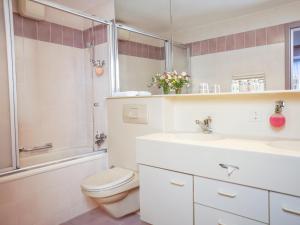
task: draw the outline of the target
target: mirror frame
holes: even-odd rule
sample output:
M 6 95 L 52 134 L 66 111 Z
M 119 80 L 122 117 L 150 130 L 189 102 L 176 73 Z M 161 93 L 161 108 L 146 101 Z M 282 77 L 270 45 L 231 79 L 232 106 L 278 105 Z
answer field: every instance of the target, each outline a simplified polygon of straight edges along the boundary
M 289 23 L 285 25 L 285 89 L 288 90 L 293 91 L 297 91 L 291 89 L 292 67 L 291 69 L 292 63 L 292 56 L 293 52 L 292 39 L 292 35 L 293 29 L 300 28 L 300 21 L 295 22 Z

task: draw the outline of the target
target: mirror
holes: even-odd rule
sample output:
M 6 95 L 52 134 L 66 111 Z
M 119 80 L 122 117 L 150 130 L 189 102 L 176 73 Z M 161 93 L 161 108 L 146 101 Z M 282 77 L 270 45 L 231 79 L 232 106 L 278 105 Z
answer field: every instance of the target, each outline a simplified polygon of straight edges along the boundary
M 117 31 L 118 45 L 118 62 L 119 84 L 119 88 L 118 88 L 120 92 L 133 91 L 147 91 L 153 94 L 160 94 L 158 89 L 150 86 L 152 76 L 157 73 L 163 73 L 165 70 L 165 41 L 152 37 L 124 29 L 118 27 Z
M 168 70 L 175 70 L 179 73 L 183 71 L 188 73 L 191 77 L 191 86 L 185 89 L 183 93 L 254 92 L 288 90 L 300 90 L 299 80 L 300 76 L 300 24 L 294 23 L 300 20 L 300 2 L 292 0 L 231 0 L 227 1 L 219 0 L 208 1 L 202 0 L 169 0 L 159 1 L 133 0 L 127 1 L 115 0 L 116 14 L 116 19 L 129 26 L 135 27 L 171 40 L 173 44 L 170 53 L 165 56 L 170 57 L 171 65 Z

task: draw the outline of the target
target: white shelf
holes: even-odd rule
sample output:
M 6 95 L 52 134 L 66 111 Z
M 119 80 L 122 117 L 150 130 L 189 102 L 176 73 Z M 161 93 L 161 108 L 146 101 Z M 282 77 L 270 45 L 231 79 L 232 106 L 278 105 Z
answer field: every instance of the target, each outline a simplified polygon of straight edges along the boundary
M 153 98 L 157 97 L 172 98 L 191 97 L 205 97 L 216 96 L 214 97 L 223 96 L 246 96 L 265 95 L 270 95 L 287 94 L 289 95 L 300 94 L 300 90 L 281 90 L 277 91 L 273 91 L 253 92 L 246 92 L 234 93 L 230 92 L 212 93 L 201 93 L 181 94 L 175 94 L 161 95 L 141 96 L 115 96 L 107 97 L 107 99 L 113 99 L 132 98 Z

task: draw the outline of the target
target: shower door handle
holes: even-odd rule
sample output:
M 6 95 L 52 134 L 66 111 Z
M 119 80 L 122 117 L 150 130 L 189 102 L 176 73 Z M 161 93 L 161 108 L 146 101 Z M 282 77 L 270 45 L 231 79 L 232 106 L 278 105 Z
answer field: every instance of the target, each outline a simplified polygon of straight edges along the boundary
M 46 149 L 53 148 L 53 144 L 51 143 L 46 143 L 46 144 L 42 146 L 38 146 L 31 148 L 22 148 L 18 150 L 21 152 L 29 152 L 41 150 Z

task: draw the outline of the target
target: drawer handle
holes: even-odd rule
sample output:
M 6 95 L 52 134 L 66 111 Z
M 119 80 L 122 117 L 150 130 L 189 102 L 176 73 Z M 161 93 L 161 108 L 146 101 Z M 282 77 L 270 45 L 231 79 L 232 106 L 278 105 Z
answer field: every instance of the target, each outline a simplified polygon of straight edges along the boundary
M 176 180 L 171 180 L 170 183 L 171 184 L 175 186 L 183 187 L 185 184 L 186 183 L 175 181 Z
M 218 191 L 218 194 L 225 197 L 234 198 L 236 197 L 236 194 L 227 193 L 220 191 Z
M 299 216 L 300 216 L 300 211 L 290 209 L 286 207 L 282 207 L 282 210 L 287 213 L 293 214 Z
M 218 225 L 227 225 L 225 224 L 220 221 L 222 220 L 218 220 Z

